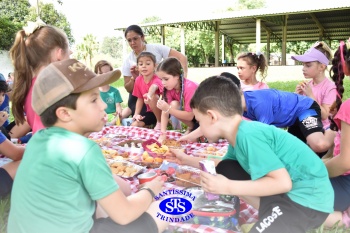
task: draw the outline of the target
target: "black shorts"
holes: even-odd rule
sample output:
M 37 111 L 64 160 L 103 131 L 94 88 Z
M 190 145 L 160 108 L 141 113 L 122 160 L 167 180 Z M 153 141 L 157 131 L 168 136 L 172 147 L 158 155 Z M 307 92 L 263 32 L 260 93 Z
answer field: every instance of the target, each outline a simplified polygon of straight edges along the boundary
M 324 132 L 321 115 L 321 110 L 318 104 L 314 100 L 314 102 L 310 107 L 310 108 L 302 113 L 296 120 L 293 125 L 288 128 L 288 132 L 299 138 L 301 140 L 306 143 L 306 137 L 311 134 L 315 132 L 320 132 L 324 133 Z
M 280 232 L 289 233 L 304 233 L 312 229 L 320 227 L 328 217 L 329 213 L 322 212 L 312 209 L 303 206 L 293 201 L 285 194 L 277 194 L 279 195 L 268 196 L 260 198 L 260 206 L 258 211 L 259 219 L 250 230 L 250 233 L 282 233 Z
M 131 112 L 131 116 L 134 116 L 136 105 L 137 99 L 139 99 L 135 96 L 134 96 L 130 93 L 129 92 L 128 105 L 129 109 L 130 107 L 132 114 Z M 147 109 L 145 104 L 143 104 L 143 107 L 142 107 L 140 115 L 141 115 L 145 114 Z
M 154 125 L 158 122 L 157 121 L 156 117 L 153 112 L 145 112 L 145 113 L 140 115 L 144 116 L 144 119 L 141 121 L 145 123 L 145 125 Z
M 146 213 L 142 214 L 139 218 L 132 222 L 126 225 L 122 225 L 118 224 L 111 219 L 109 218 L 100 218 L 95 220 L 92 228 L 89 233 L 138 233 L 142 232 L 147 233 L 154 233 L 158 232 L 158 228 L 154 220 L 149 214 L 145 212 Z
M 12 178 L 5 169 L 0 167 L 0 198 L 6 197 L 11 191 L 13 183 L 13 179 Z
M 293 201 L 285 194 L 281 194 L 263 197 L 260 197 L 259 218 L 257 222 L 252 228 L 250 232 L 253 233 L 282 233 L 304 233 L 308 230 L 319 227 L 325 221 L 329 214 L 305 207 Z M 234 180 L 251 180 L 250 176 L 240 165 L 237 160 L 223 160 L 216 166 L 216 172 L 223 175 L 229 179 Z

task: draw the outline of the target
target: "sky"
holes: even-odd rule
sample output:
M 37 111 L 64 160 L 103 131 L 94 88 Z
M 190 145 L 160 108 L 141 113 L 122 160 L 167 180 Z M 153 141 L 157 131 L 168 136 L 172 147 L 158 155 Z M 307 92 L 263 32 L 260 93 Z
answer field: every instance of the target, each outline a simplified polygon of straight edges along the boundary
M 71 25 L 73 35 L 76 40 L 76 44 L 82 41 L 82 38 L 88 34 L 93 34 L 100 41 L 107 36 L 123 36 L 122 32 L 114 30 L 117 27 L 126 27 L 132 24 L 139 24 L 145 18 L 153 16 L 157 16 L 164 20 L 178 19 L 188 15 L 195 16 L 199 15 L 203 18 L 207 14 L 224 10 L 230 6 L 232 7 L 236 1 L 234 0 L 133 0 L 129 1 L 107 0 L 62 0 L 63 4 L 59 5 L 56 0 L 39 0 L 48 3 L 54 3 L 56 10 L 64 14 L 67 18 Z M 325 1 L 330 2 L 327 0 L 294 0 L 290 1 L 282 1 L 284 6 L 288 4 L 296 5 L 301 4 L 316 4 Z M 281 7 L 277 5 L 275 0 L 266 0 L 267 7 L 272 8 Z M 29 0 L 32 6 L 36 6 L 37 0 Z

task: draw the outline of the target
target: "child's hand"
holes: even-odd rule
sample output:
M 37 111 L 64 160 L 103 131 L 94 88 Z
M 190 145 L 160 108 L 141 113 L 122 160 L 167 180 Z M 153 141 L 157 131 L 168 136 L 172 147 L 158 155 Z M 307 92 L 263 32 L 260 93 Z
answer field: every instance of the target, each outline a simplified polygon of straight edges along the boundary
M 157 102 L 157 106 L 160 110 L 164 112 L 168 110 L 169 108 L 169 104 L 164 101 L 165 100 L 159 99 Z
M 180 165 L 186 165 L 186 158 L 189 156 L 181 149 L 169 149 L 172 154 L 174 157 L 169 156 L 168 158 L 167 156 L 167 161 L 170 162 L 176 163 Z
M 305 84 L 301 85 L 302 92 L 306 95 L 310 97 L 311 96 L 313 95 L 312 89 L 309 84 L 310 83 L 303 83 Z
M 8 118 L 8 113 L 5 111 L 0 111 L 0 125 L 3 125 Z
M 152 98 L 152 96 L 148 93 L 147 93 L 143 95 L 144 101 L 146 104 L 149 104 Z
M 192 137 L 192 136 L 191 134 L 187 134 L 185 135 L 180 137 L 179 140 L 179 141 L 188 142 L 197 142 L 197 138 L 196 137 Z
M 166 135 L 167 134 L 163 133 L 159 136 L 158 141 L 160 143 L 161 143 L 166 139 Z
M 157 195 L 162 192 L 162 190 L 164 183 L 164 179 L 160 176 L 159 176 L 154 179 L 146 183 L 145 184 L 144 186 L 149 188 L 153 191 L 155 195 Z
M 228 194 L 226 190 L 226 185 L 224 185 L 228 179 L 224 176 L 219 174 L 215 175 L 210 174 L 207 172 L 201 171 L 200 173 L 201 181 L 200 183 L 204 191 L 216 194 Z
M 144 116 L 138 115 L 134 115 L 133 118 L 133 120 L 138 121 L 142 121 L 144 118 Z

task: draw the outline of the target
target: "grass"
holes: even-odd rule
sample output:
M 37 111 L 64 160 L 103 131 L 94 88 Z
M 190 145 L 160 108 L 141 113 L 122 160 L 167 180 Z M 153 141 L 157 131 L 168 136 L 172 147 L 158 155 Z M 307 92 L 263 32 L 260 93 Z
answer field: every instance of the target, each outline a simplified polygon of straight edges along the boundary
M 10 198 L 8 197 L 0 200 L 0 233 L 6 233 L 7 219 L 10 206 Z M 301 80 L 296 80 L 294 81 L 284 81 L 268 82 L 269 87 L 285 91 L 294 92 L 296 86 Z M 346 229 L 339 227 L 335 226 L 331 229 L 324 229 L 322 226 L 318 229 L 308 232 L 311 233 L 350 233 L 350 229 Z M 125 80 L 121 79 L 116 82 L 112 84 L 119 90 L 124 101 L 122 104 L 124 108 L 127 104 L 128 94 L 124 87 L 124 81 Z M 350 82 L 347 77 L 344 81 L 344 86 L 345 90 L 343 100 L 350 98 Z

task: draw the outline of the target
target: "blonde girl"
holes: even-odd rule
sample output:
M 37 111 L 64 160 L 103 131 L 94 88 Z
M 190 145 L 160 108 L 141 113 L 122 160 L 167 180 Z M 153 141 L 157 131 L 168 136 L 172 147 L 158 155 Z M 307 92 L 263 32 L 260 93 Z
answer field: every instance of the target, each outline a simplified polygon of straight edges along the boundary
M 237 65 L 238 75 L 241 81 L 241 89 L 244 93 L 244 91 L 261 89 L 268 89 L 269 87 L 264 81 L 266 77 L 268 68 L 266 60 L 263 54 L 259 53 L 245 53 L 240 55 L 237 59 Z M 259 82 L 256 77 L 258 71 L 259 71 L 262 78 Z

